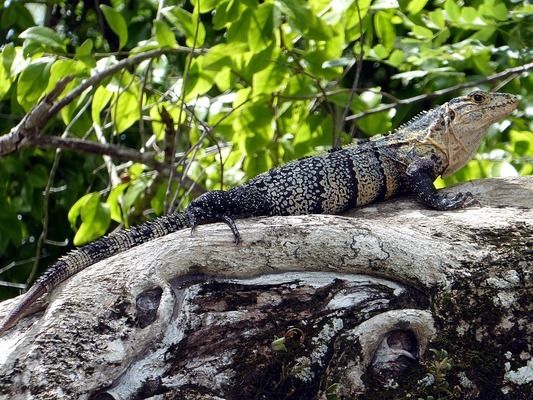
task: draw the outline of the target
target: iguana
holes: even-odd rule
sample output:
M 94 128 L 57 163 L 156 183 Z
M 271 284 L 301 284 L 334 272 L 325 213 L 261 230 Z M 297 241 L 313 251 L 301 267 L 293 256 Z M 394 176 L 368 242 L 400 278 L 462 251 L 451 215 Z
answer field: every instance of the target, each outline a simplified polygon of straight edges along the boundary
M 471 193 L 458 193 L 452 197 L 441 195 L 432 184 L 438 175 L 447 176 L 456 171 L 468 162 L 476 151 L 487 128 L 493 123 L 510 114 L 518 105 L 517 99 L 510 94 L 475 91 L 465 96 L 455 98 L 434 109 L 422 113 L 388 135 L 370 140 L 362 144 L 333 149 L 329 152 L 291 162 L 268 171 L 241 185 L 227 191 L 212 191 L 199 196 L 181 213 L 172 213 L 128 230 L 113 233 L 72 251 L 52 265 L 35 283 L 0 325 L 0 334 L 14 325 L 28 307 L 42 295 L 53 290 L 58 284 L 79 271 L 99 261 L 151 240 L 185 228 L 220 221 L 227 223 L 232 231 L 236 242 L 241 241 L 234 219 L 259 216 L 311 214 L 315 213 L 336 214 L 350 209 L 386 199 L 403 192 L 413 192 L 429 207 L 438 210 L 451 210 L 471 205 L 476 202 Z

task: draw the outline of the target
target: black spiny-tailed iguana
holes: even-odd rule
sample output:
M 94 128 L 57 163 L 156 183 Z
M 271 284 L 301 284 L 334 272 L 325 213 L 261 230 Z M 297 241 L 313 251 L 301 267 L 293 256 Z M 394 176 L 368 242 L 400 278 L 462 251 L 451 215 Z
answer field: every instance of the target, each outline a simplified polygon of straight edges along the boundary
M 433 182 L 438 175 L 447 176 L 462 167 L 474 154 L 487 128 L 493 123 L 510 114 L 518 105 L 517 99 L 510 94 L 475 91 L 466 96 L 456 98 L 436 108 L 421 114 L 389 135 L 371 140 L 360 145 L 352 145 L 323 154 L 295 161 L 260 175 L 246 183 L 230 190 L 209 192 L 192 201 L 183 213 L 173 213 L 125 231 L 111 234 L 71 252 L 60 259 L 42 275 L 0 325 L 0 334 L 12 327 L 31 303 L 77 272 L 99 261 L 148 241 L 188 227 L 222 220 L 229 225 L 237 243 L 240 239 L 234 220 L 254 216 L 291 215 L 320 213 L 335 214 L 359 206 L 386 199 L 399 193 L 409 191 L 415 193 L 428 207 L 439 210 L 451 210 L 467 206 L 475 202 L 470 193 L 458 193 L 452 197 L 445 197 L 435 189 Z

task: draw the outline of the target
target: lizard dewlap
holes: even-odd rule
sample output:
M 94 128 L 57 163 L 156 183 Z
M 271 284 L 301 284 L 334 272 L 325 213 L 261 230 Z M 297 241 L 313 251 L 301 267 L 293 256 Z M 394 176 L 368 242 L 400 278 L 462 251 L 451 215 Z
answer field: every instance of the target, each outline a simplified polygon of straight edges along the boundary
M 446 197 L 435 189 L 433 182 L 438 175 L 446 176 L 456 171 L 468 162 L 476 151 L 488 126 L 509 115 L 518 105 L 517 99 L 510 94 L 475 91 L 466 96 L 456 98 L 436 108 L 421 114 L 389 135 L 368 141 L 360 145 L 352 145 L 323 154 L 295 161 L 266 172 L 244 184 L 227 191 L 209 192 L 192 201 L 183 213 L 173 213 L 125 231 L 116 232 L 71 252 L 57 261 L 36 282 L 7 316 L 0 326 L 0 334 L 12 327 L 34 301 L 77 272 L 99 261 L 143 243 L 179 230 L 201 224 L 222 221 L 229 225 L 237 243 L 241 237 L 233 220 L 255 216 L 290 215 L 321 213 L 334 214 L 356 207 L 383 200 L 403 192 L 414 192 L 430 209 L 451 210 L 470 205 L 477 202 L 470 193 L 458 193 L 452 197 Z

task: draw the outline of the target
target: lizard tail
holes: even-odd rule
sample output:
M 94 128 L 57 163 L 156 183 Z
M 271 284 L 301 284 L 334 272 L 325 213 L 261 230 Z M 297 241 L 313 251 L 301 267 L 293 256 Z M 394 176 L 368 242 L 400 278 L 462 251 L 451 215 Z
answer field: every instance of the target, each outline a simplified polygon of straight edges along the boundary
M 172 213 L 141 225 L 135 226 L 128 230 L 117 231 L 70 252 L 61 258 L 48 269 L 23 296 L 19 303 L 9 312 L 0 325 L 0 335 L 15 325 L 30 305 L 42 295 L 52 290 L 65 280 L 80 271 L 102 260 L 154 239 L 188 227 L 192 227 L 195 223 L 188 213 Z
M 2 322 L 0 326 L 0 335 L 2 334 L 16 324 L 16 323 L 23 315 L 25 310 L 40 297 L 47 292 L 46 288 L 45 286 L 36 284 L 27 292 L 25 294 L 21 301 L 9 312 Z

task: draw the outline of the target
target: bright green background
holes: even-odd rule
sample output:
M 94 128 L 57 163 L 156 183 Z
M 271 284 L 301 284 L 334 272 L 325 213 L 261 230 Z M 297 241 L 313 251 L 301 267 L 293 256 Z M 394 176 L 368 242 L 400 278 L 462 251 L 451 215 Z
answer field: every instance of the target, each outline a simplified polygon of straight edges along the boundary
M 372 1 L 324 0 L 236 0 L 166 1 L 160 10 L 156 1 L 111 1 L 97 9 L 85 7 L 86 3 L 54 0 L 40 5 L 17 1 L 0 4 L 0 34 L 5 43 L 0 58 L 0 134 L 6 134 L 63 76 L 75 75 L 65 94 L 93 73 L 131 55 L 157 48 L 169 48 L 168 54 L 116 74 L 72 103 L 45 127 L 42 135 L 61 135 L 98 141 L 95 132 L 101 130 L 107 142 L 155 152 L 162 162 L 165 134 L 159 111 L 163 105 L 178 124 L 177 172 L 191 179 L 170 187 L 179 209 L 201 191 L 231 187 L 274 166 L 352 140 L 348 132 L 358 139 L 389 131 L 420 111 L 454 96 L 439 97 L 359 119 L 355 122 L 342 123 L 345 107 L 349 116 L 387 103 L 482 79 L 492 74 L 532 62 L 533 7 L 526 2 L 486 0 L 468 2 L 468 8 L 455 1 Z M 48 204 L 43 206 L 43 191 L 47 184 L 55 151 L 30 148 L 0 159 L 0 268 L 4 267 L 0 280 L 25 284 L 31 271 L 46 208 L 49 214 L 48 235 L 39 262 L 39 272 L 75 243 L 85 243 L 117 227 L 139 223 L 164 212 L 167 180 L 145 165 L 115 162 L 122 183 L 113 185 L 101 156 L 62 151 Z M 513 116 L 492 127 L 474 160 L 442 185 L 470 179 L 533 173 L 532 96 L 533 79 L 529 73 L 505 82 L 501 90 L 519 95 L 522 103 Z M 358 90 L 350 102 L 350 93 L 362 44 L 364 56 Z M 178 45 L 206 50 L 200 57 L 174 51 Z M 0 286 L 0 297 L 14 296 L 18 289 Z M 478 86 L 489 91 L 497 82 Z

